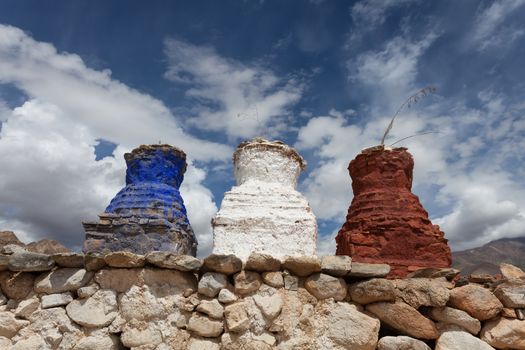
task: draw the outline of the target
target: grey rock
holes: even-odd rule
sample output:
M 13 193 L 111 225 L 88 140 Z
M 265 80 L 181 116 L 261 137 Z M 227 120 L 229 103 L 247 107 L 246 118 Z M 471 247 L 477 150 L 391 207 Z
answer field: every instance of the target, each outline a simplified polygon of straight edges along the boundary
M 288 256 L 284 262 L 283 267 L 291 272 L 295 275 L 302 277 L 308 276 L 314 273 L 321 272 L 321 262 L 319 258 L 315 256 Z
M 221 319 L 223 318 L 224 308 L 219 302 L 218 300 L 214 299 L 210 301 L 202 300 L 196 308 L 196 311 L 203 313 L 214 319 Z
M 21 271 L 32 272 L 47 271 L 52 269 L 55 264 L 49 255 L 24 251 L 19 251 L 11 255 L 9 259 L 8 266 L 11 271 Z
M 75 291 L 89 282 L 93 276 L 93 273 L 85 270 L 86 269 L 70 268 L 61 268 L 39 276 L 35 281 L 35 291 L 39 293 L 45 293 L 50 294 L 71 291 Z
M 348 289 L 351 299 L 356 302 L 363 305 L 375 302 L 384 301 L 394 301 L 396 296 L 395 289 L 395 285 L 390 280 L 375 278 L 351 284 Z
M 38 299 L 34 297 L 29 299 L 23 300 L 19 303 L 14 313 L 16 317 L 21 318 L 28 319 L 31 314 L 37 310 L 40 305 L 40 303 Z
M 352 261 L 351 257 L 342 255 L 338 256 L 326 256 L 322 257 L 321 262 L 321 269 L 323 273 L 338 277 L 342 277 L 347 275 L 351 271 Z
M 333 298 L 337 301 L 341 301 L 345 298 L 347 293 L 347 289 L 346 282 L 341 278 L 334 277 L 323 273 L 317 273 L 312 275 L 307 278 L 304 285 L 307 291 L 314 296 L 319 300 L 325 300 L 323 299 Z
M 271 256 L 267 254 L 252 252 L 248 258 L 246 262 L 245 269 L 259 272 L 278 271 L 280 270 L 281 264 L 280 260 Z
M 464 350 L 468 349 L 485 350 L 494 350 L 494 348 L 485 342 L 478 338 L 466 332 L 462 331 L 446 331 L 437 339 L 435 350 Z
M 204 263 L 201 260 L 189 255 L 178 255 L 171 252 L 155 251 L 146 255 L 146 261 L 151 264 L 159 267 L 179 270 L 181 271 L 198 272 Z
M 67 291 L 67 293 L 54 294 L 44 295 L 41 298 L 41 305 L 42 309 L 46 309 L 61 306 L 67 305 L 71 302 L 73 301 L 73 297 L 71 293 Z
M 406 336 L 385 336 L 379 340 L 377 346 L 377 350 L 433 350 L 427 345 L 422 341 Z
M 228 289 L 224 288 L 225 289 L 221 289 L 218 295 L 218 298 L 219 302 L 226 304 L 228 304 L 237 301 L 238 297 Z
M 284 280 L 281 272 L 277 271 L 275 272 L 265 272 L 262 274 L 263 282 L 270 286 L 274 287 L 275 288 L 280 288 L 284 286 Z
M 201 278 L 198 284 L 198 292 L 203 295 L 213 298 L 218 294 L 220 290 L 226 287 L 228 283 L 227 276 L 223 274 L 215 272 L 206 272 Z
M 350 277 L 367 278 L 382 277 L 386 277 L 390 272 L 390 266 L 386 264 L 379 264 L 359 263 L 352 260 L 352 268 L 348 275 Z
M 213 320 L 205 316 L 194 313 L 188 321 L 187 330 L 199 336 L 206 337 L 217 337 L 222 334 L 223 330 L 223 321 Z
M 394 281 L 396 287 L 398 296 L 411 306 L 417 309 L 422 306 L 441 307 L 446 305 L 450 295 L 448 287 L 451 287 L 450 283 L 443 279 L 417 278 L 397 280 Z
M 475 335 L 479 333 L 481 326 L 480 321 L 472 317 L 464 311 L 456 309 L 449 307 L 443 307 L 439 308 L 434 308 L 430 310 L 429 314 L 432 319 L 436 321 L 442 322 L 448 324 L 458 325 L 469 332 Z
M 494 295 L 500 300 L 505 307 L 512 308 L 525 308 L 525 280 L 514 280 L 502 284 L 496 287 L 494 291 Z
M 105 327 L 112 323 L 118 313 L 118 309 L 116 297 L 116 292 L 108 290 L 99 290 L 92 296 L 86 299 L 77 299 L 68 304 L 66 308 L 67 314 L 73 321 L 85 327 L 92 328 Z

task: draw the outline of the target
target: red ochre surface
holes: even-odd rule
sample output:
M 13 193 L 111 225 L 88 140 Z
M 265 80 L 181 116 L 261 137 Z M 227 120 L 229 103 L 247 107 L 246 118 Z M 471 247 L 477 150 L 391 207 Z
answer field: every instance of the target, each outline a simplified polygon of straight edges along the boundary
M 433 225 L 421 204 L 418 197 L 411 192 L 414 161 L 405 148 L 396 148 L 389 150 L 382 147 L 374 147 L 364 151 L 350 162 L 349 168 L 354 196 L 344 224 L 336 237 L 337 255 L 350 255 L 355 262 L 378 263 L 388 263 L 391 267 L 390 278 L 404 277 L 410 272 L 423 267 L 445 268 L 451 266 L 451 252 L 443 233 L 437 225 Z

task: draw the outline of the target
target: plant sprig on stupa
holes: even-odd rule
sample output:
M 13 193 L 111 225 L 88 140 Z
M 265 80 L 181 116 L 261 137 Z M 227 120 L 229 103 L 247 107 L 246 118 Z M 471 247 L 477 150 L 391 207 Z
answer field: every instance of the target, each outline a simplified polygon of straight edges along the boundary
M 433 87 L 424 87 L 416 92 L 416 93 L 407 98 L 399 107 L 396 112 L 393 116 L 387 128 L 384 133 L 379 146 L 384 146 L 384 142 L 386 138 L 391 130 L 393 126 L 395 119 L 404 108 L 409 108 L 420 100 L 424 97 L 437 91 L 437 88 Z M 413 135 L 408 137 L 403 139 L 403 140 L 408 138 L 417 135 Z M 432 132 L 427 132 L 423 134 L 434 133 Z

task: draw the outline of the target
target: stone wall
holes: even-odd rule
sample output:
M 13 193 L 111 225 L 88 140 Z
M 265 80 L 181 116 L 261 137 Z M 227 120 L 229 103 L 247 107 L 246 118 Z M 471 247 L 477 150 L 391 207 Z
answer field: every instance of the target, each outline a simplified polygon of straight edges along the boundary
M 511 265 L 502 266 L 503 277 L 498 279 L 491 276 L 471 276 L 470 280 L 458 279 L 456 270 L 448 269 L 427 269 L 416 272 L 412 278 L 396 280 L 382 278 L 391 271 L 388 265 L 355 263 L 347 256 L 330 256 L 320 259 L 310 256 L 287 258 L 281 261 L 267 255 L 252 254 L 245 263 L 233 255 L 211 255 L 202 261 L 190 256 L 178 256 L 163 252 L 153 252 L 145 256 L 116 252 L 104 256 L 63 253 L 50 256 L 4 246 L 0 261 L 0 349 L 18 350 L 47 349 L 103 350 L 108 349 L 293 349 L 440 349 L 525 349 L 525 273 Z

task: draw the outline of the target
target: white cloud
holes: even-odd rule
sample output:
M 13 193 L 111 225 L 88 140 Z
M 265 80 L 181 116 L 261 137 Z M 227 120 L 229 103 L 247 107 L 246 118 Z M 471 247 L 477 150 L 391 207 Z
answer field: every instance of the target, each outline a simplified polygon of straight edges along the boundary
M 339 230 L 334 230 L 331 234 L 322 236 L 318 236 L 317 243 L 317 255 L 322 256 L 335 255 L 336 249 L 336 241 L 335 239 L 337 235 L 338 231 Z
M 368 27 L 368 28 L 380 25 L 385 22 L 387 11 L 392 8 L 410 3 L 417 0 L 363 0 L 354 4 L 351 9 L 351 14 L 354 24 Z
M 191 84 L 191 88 L 186 91 L 186 95 L 198 102 L 192 110 L 194 117 L 188 120 L 190 124 L 203 130 L 220 131 L 225 131 L 231 139 L 246 138 L 263 135 L 267 137 L 276 135 L 286 127 L 285 121 L 290 115 L 290 108 L 300 99 L 303 88 L 302 82 L 296 77 L 280 77 L 270 69 L 257 65 L 248 66 L 235 60 L 222 57 L 211 47 L 193 45 L 184 41 L 171 39 L 165 41 L 165 50 L 169 60 L 169 67 L 164 77 L 177 83 Z
M 92 219 L 105 208 L 112 196 L 123 186 L 125 166 L 122 154 L 141 144 L 161 141 L 182 147 L 190 156 L 188 173 L 183 188 L 190 219 L 204 250 L 208 250 L 211 233 L 210 220 L 216 210 L 211 192 L 201 183 L 206 175 L 204 170 L 193 167 L 191 159 L 206 161 L 230 161 L 231 147 L 198 139 L 182 131 L 175 118 L 164 104 L 155 98 L 132 89 L 112 78 L 109 71 L 98 71 L 88 68 L 78 55 L 57 52 L 52 45 L 36 41 L 17 28 L 0 25 L 0 83 L 11 84 L 26 94 L 29 100 L 12 110 L 4 106 L 0 109 L 2 124 L 0 135 L 0 156 L 2 160 L 0 176 L 0 226 L 18 231 L 25 240 L 32 240 L 48 237 L 57 239 L 71 246 L 77 246 L 84 240 L 80 220 Z M 115 158 L 108 157 L 95 161 L 94 146 L 101 137 L 118 145 L 114 152 Z
M 525 33 L 525 28 L 522 26 L 515 26 L 506 24 L 506 19 L 514 13 L 517 9 L 525 4 L 525 0 L 496 0 L 489 6 L 478 13 L 476 17 L 472 33 L 469 38 L 475 46 L 482 50 L 488 47 L 495 47 L 508 45 Z

